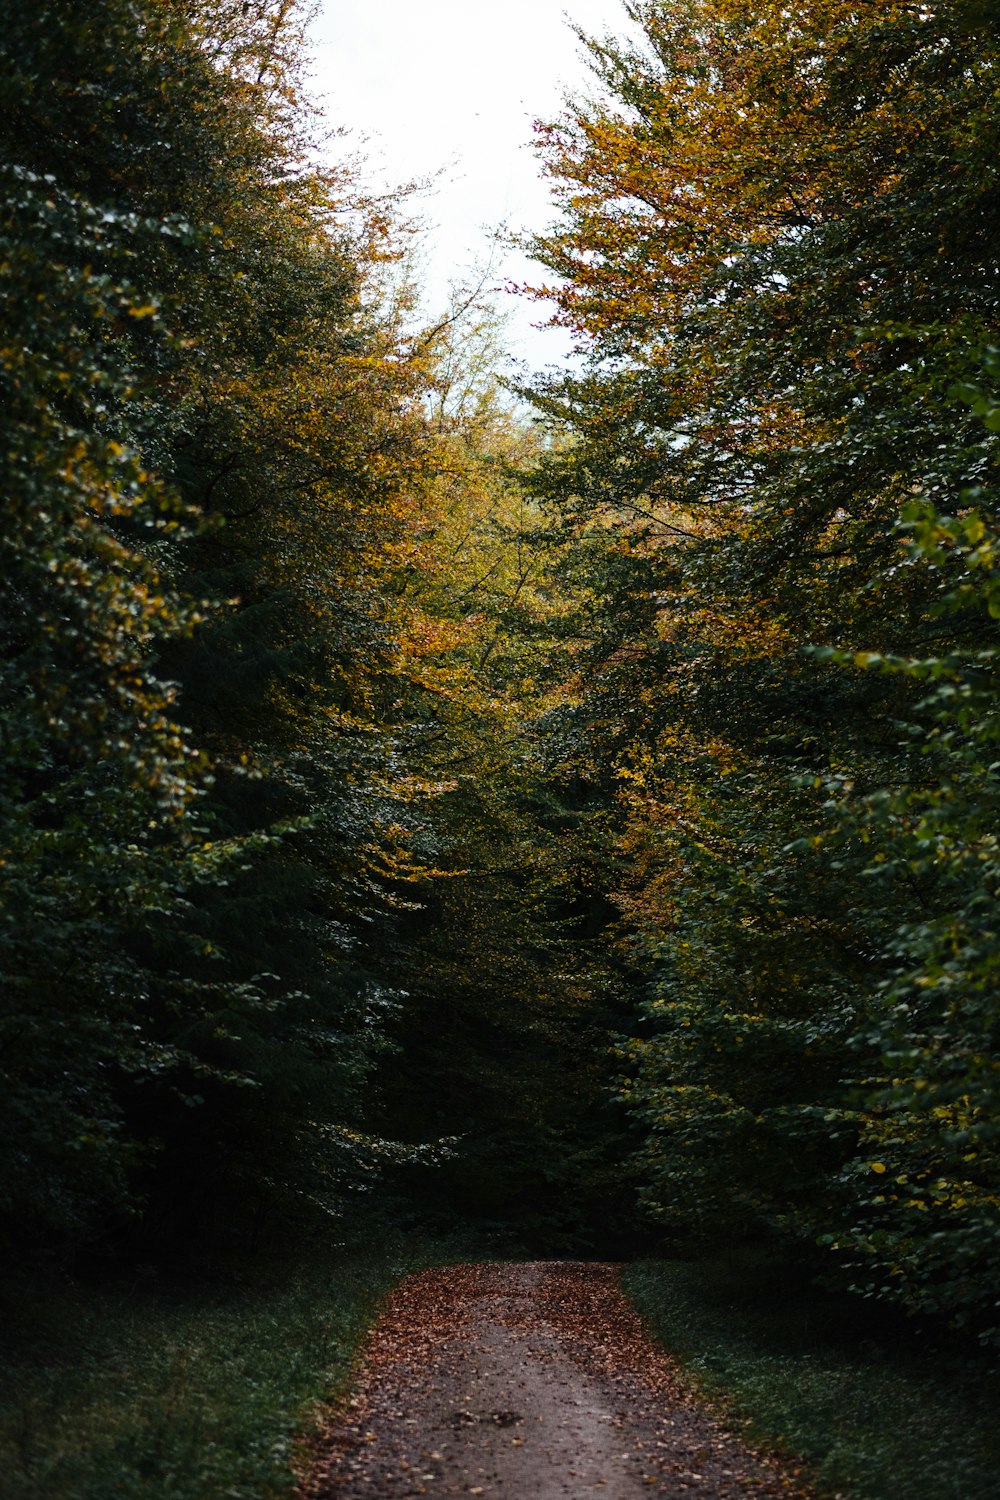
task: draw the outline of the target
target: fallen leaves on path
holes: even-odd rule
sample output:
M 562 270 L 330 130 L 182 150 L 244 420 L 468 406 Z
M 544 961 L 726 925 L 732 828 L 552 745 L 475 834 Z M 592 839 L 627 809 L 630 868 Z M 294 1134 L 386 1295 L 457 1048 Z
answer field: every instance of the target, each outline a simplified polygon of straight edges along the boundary
M 793 1471 L 748 1446 L 718 1424 L 680 1378 L 676 1366 L 648 1337 L 637 1314 L 618 1287 L 617 1266 L 559 1261 L 551 1263 L 461 1265 L 427 1271 L 406 1279 L 390 1297 L 363 1355 L 356 1393 L 332 1413 L 313 1445 L 299 1500 L 395 1500 L 417 1495 L 485 1495 L 548 1500 L 601 1496 L 603 1500 L 631 1500 L 638 1495 L 714 1500 L 805 1500 Z

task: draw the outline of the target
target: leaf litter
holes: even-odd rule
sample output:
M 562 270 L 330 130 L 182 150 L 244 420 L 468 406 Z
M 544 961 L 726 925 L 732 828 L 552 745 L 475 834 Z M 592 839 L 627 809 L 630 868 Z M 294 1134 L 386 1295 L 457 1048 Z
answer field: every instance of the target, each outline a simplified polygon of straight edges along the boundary
M 601 1262 L 537 1262 L 516 1264 L 463 1264 L 412 1274 L 391 1294 L 362 1354 L 354 1394 L 330 1410 L 308 1449 L 298 1500 L 404 1500 L 416 1496 L 488 1496 L 538 1500 L 627 1500 L 658 1495 L 680 1500 L 809 1500 L 791 1463 L 754 1449 L 728 1430 L 686 1384 L 676 1364 L 651 1339 L 618 1284 L 619 1267 Z

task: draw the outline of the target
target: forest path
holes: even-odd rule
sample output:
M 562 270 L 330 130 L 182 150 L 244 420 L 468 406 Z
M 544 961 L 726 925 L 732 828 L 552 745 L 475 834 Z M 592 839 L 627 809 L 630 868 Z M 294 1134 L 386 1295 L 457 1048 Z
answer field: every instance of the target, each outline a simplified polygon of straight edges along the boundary
M 355 1394 L 316 1442 L 311 1471 L 300 1492 L 301 1500 L 400 1500 L 413 1496 L 487 1496 L 518 1500 L 620 1500 L 656 1496 L 703 1500 L 791 1500 L 805 1495 L 793 1476 L 725 1431 L 680 1382 L 674 1367 L 646 1334 L 636 1313 L 617 1285 L 617 1266 L 583 1262 L 456 1265 L 410 1276 L 393 1292 L 367 1345 Z

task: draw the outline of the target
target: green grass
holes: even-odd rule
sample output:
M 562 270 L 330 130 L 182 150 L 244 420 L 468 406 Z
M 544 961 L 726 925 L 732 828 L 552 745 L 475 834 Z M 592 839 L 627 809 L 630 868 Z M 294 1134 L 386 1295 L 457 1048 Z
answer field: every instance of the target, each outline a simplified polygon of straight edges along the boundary
M 151 1276 L 77 1285 L 36 1277 L 1 1287 L 4 1334 L 0 1357 L 0 1495 L 3 1500 L 287 1500 L 294 1488 L 293 1461 L 298 1437 L 309 1429 L 319 1403 L 344 1390 L 355 1351 L 383 1292 L 406 1270 L 452 1258 L 447 1247 L 420 1242 L 405 1249 L 388 1245 L 369 1257 L 332 1255 L 291 1272 L 277 1264 L 241 1287 L 170 1286 Z M 694 1381 L 756 1440 L 803 1458 L 819 1492 L 864 1500 L 999 1500 L 1000 1481 L 1000 1375 L 958 1350 L 921 1350 L 908 1331 L 892 1319 L 860 1323 L 857 1307 L 810 1291 L 781 1267 L 754 1258 L 739 1262 L 643 1262 L 626 1270 L 624 1284 L 653 1331 L 682 1362 Z
M 318 1403 L 343 1389 L 357 1345 L 370 1322 L 379 1296 L 409 1264 L 386 1255 L 364 1260 L 331 1260 L 289 1273 L 271 1268 L 270 1283 L 219 1291 L 165 1289 L 151 1278 L 96 1286 L 57 1284 L 40 1278 L 3 1288 L 5 1333 L 0 1360 L 0 1494 L 4 1500 L 277 1500 L 292 1493 L 295 1439 L 308 1428 Z
M 818 1492 L 861 1500 L 997 1500 L 1000 1495 L 1000 1375 L 973 1351 L 924 1347 L 902 1323 L 810 1290 L 783 1268 L 757 1260 L 735 1262 L 642 1262 L 625 1271 L 624 1286 L 652 1331 L 681 1362 L 698 1387 L 754 1440 L 803 1459 Z

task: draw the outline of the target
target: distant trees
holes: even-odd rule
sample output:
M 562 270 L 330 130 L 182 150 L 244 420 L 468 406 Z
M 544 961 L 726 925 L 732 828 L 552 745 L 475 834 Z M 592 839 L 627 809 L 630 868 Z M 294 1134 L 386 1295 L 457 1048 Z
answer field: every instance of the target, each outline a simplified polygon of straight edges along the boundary
M 580 665 L 588 687 L 566 721 L 580 767 L 597 767 L 624 820 L 612 892 L 644 957 L 650 991 L 627 1058 L 627 1099 L 645 1131 L 645 1200 L 672 1232 L 767 1231 L 826 1248 L 829 1271 L 870 1293 L 969 1322 L 988 1336 L 1000 1278 L 994 796 L 997 436 L 994 355 L 1000 293 L 996 31 L 981 6 L 833 3 L 751 7 L 739 0 L 629 4 L 639 40 L 589 44 L 604 95 L 542 130 L 541 145 L 563 218 L 537 246 L 563 321 L 590 352 L 582 372 L 537 385 L 537 407 L 576 437 L 539 465 L 536 491 L 557 499 L 591 569 L 593 614 Z
M 431 784 L 449 789 L 431 805 L 437 874 L 411 888 L 412 908 L 399 918 L 399 983 L 408 996 L 389 1032 L 397 1044 L 379 1072 L 377 1107 L 385 1135 L 405 1141 L 452 1137 L 445 1161 L 419 1180 L 417 1209 L 442 1229 L 465 1223 L 544 1250 L 597 1245 L 635 1226 L 634 1190 L 621 1166 L 624 1114 L 613 1094 L 610 1037 L 626 1013 L 601 943 L 609 911 L 595 922 L 591 870 L 593 833 L 572 805 L 572 792 L 550 758 L 543 726 L 547 709 L 563 699 L 575 612 L 573 586 L 560 572 L 561 545 L 543 510 L 526 496 L 519 476 L 539 456 L 540 441 L 500 386 L 498 330 L 487 306 L 430 333 L 426 352 L 433 362 L 434 485 L 420 545 L 423 565 L 404 583 L 401 603 L 408 612 L 410 742 Z

